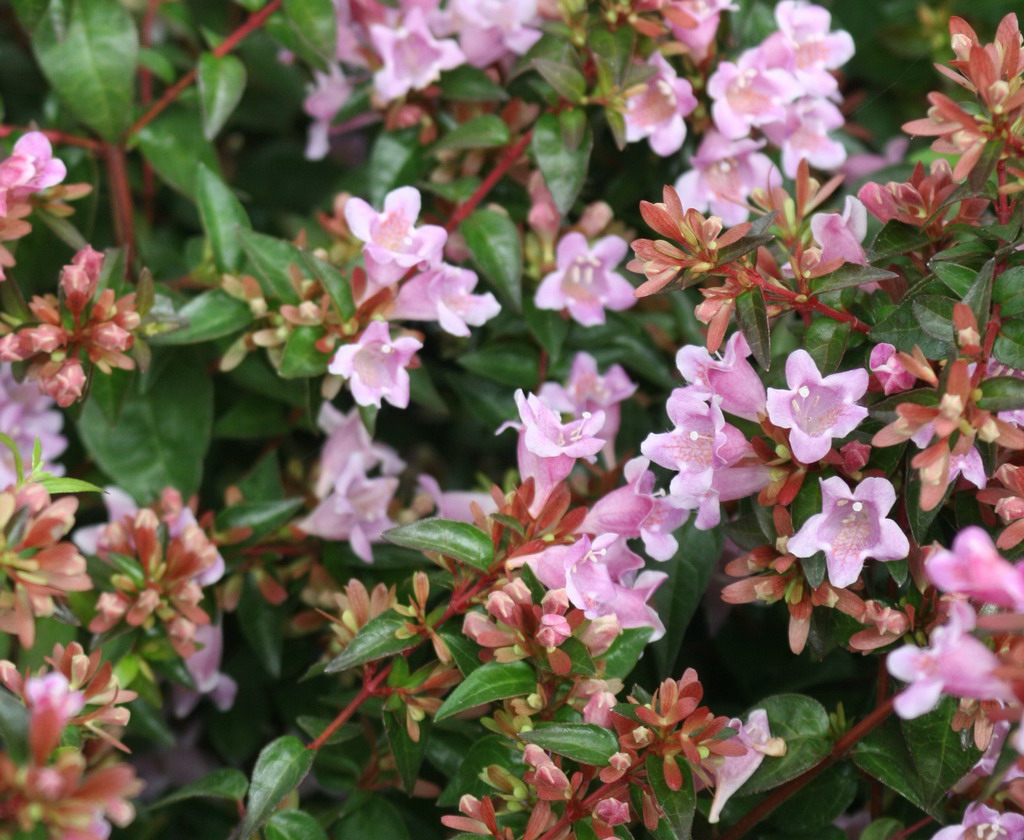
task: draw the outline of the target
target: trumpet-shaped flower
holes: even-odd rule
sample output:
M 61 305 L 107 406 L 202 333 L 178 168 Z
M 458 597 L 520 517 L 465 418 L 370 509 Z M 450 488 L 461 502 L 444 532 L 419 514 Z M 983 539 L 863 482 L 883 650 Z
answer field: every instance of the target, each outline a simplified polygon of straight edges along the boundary
M 748 136 L 752 128 L 786 119 L 786 106 L 803 93 L 803 89 L 792 75 L 784 70 L 766 66 L 764 53 L 754 48 L 742 54 L 737 63 L 722 61 L 709 79 L 707 89 L 713 101 L 712 114 L 716 128 L 728 139 L 735 140 Z
M 846 150 L 843 144 L 829 137 L 829 131 L 841 128 L 845 121 L 839 109 L 832 103 L 823 99 L 804 97 L 786 106 L 783 117 L 778 121 L 763 126 L 763 131 L 770 141 L 782 149 L 782 170 L 788 177 L 796 177 L 801 162 L 805 160 L 814 167 L 824 170 L 837 170 L 846 159 Z
M 933 836 L 931 840 L 963 840 L 974 837 L 995 840 L 1024 840 L 1024 815 L 1012 812 L 1001 813 L 980 802 L 973 802 L 966 808 L 962 824 L 944 827 Z
M 382 98 L 389 102 L 404 96 L 412 90 L 419 90 L 437 81 L 442 71 L 452 69 L 464 63 L 466 59 L 458 45 L 450 39 L 437 40 L 430 30 L 423 9 L 413 6 L 397 26 L 371 24 L 369 28 L 370 38 L 382 61 L 382 66 L 374 75 L 374 86 Z
M 677 367 L 686 381 L 719 397 L 719 405 L 722 411 L 756 422 L 766 411 L 766 392 L 760 378 L 747 360 L 751 353 L 748 343 L 742 333 L 738 331 L 727 340 L 723 357 L 712 356 L 702 345 L 687 345 L 680 349 L 676 356 Z
M 864 479 L 852 492 L 841 477 L 833 477 L 820 482 L 822 497 L 822 512 L 810 517 L 796 534 L 789 538 L 787 550 L 797 557 L 808 558 L 820 550 L 825 552 L 830 582 L 837 587 L 846 587 L 856 581 L 867 558 L 871 557 L 883 561 L 904 559 L 909 551 L 909 541 L 897 523 L 885 517 L 895 504 L 896 496 L 893 486 L 887 479 L 874 477 Z
M 458 36 L 459 45 L 468 63 L 480 67 L 486 67 L 510 54 L 521 55 L 527 52 L 541 36 L 541 31 L 535 27 L 540 21 L 537 14 L 538 0 L 450 0 L 445 11 L 449 14 L 451 28 Z
M 739 730 L 731 740 L 747 749 L 743 755 L 723 755 L 715 774 L 715 793 L 708 819 L 709 823 L 717 823 L 722 809 L 728 800 L 754 773 L 767 755 L 778 757 L 786 753 L 786 744 L 780 737 L 772 737 L 766 712 L 763 708 L 751 711 L 745 724 L 738 717 L 731 720 L 728 725 Z
M 374 405 L 379 408 L 383 398 L 400 409 L 408 406 L 410 381 L 406 368 L 415 353 L 424 345 L 409 335 L 392 340 L 388 324 L 375 320 L 367 328 L 356 343 L 344 345 L 337 350 L 329 366 L 329 372 L 346 377 L 349 381 L 354 399 L 360 405 Z
M 437 321 L 446 332 L 456 336 L 465 337 L 470 335 L 469 325 L 480 326 L 498 314 L 502 308 L 491 292 L 480 295 L 471 293 L 478 283 L 477 274 L 471 270 L 442 263 L 438 266 L 414 277 L 402 284 L 390 317 L 397 319 Z
M 1014 697 L 1012 689 L 992 672 L 1000 666 L 1000 660 L 992 650 L 969 633 L 976 625 L 976 613 L 965 601 L 951 602 L 947 623 L 932 631 L 929 648 L 907 645 L 889 654 L 886 667 L 893 676 L 910 684 L 894 699 L 895 712 L 905 719 L 915 718 L 934 709 L 943 693 L 966 698 L 1006 700 Z
M 655 75 L 648 80 L 646 89 L 627 98 L 624 116 L 626 127 L 626 140 L 632 143 L 647 137 L 653 151 L 660 156 L 665 157 L 678 152 L 686 137 L 686 125 L 683 119 L 696 108 L 697 103 L 690 82 L 678 75 L 661 53 L 655 52 L 647 63 L 656 69 Z
M 953 541 L 951 549 L 935 552 L 929 556 L 925 566 L 925 571 L 929 579 L 936 587 L 945 592 L 963 594 L 980 601 L 1024 612 L 1024 578 L 1017 567 L 1002 558 L 991 538 L 981 527 L 969 526 L 958 533 Z
M 869 375 L 862 368 L 822 377 L 814 361 L 806 350 L 798 349 L 789 356 L 786 363 L 787 390 L 769 388 L 767 392 L 767 406 L 769 419 L 777 426 L 790 429 L 791 449 L 796 458 L 806 464 L 812 464 L 822 459 L 832 447 L 832 439 L 846 437 L 868 415 L 867 409 L 855 403 L 866 393 Z
M 623 238 L 613 235 L 602 238 L 591 247 L 582 233 L 574 231 L 564 235 L 556 249 L 557 269 L 544 277 L 535 294 L 535 303 L 538 308 L 557 310 L 566 309 L 574 320 L 585 327 L 605 323 L 605 309 L 620 311 L 630 307 L 636 302 L 633 286 L 620 274 L 614 270 L 626 255 L 629 246 Z
M 825 8 L 798 0 L 782 0 L 775 9 L 775 16 L 779 29 L 765 40 L 761 48 L 770 64 L 789 70 L 807 93 L 813 96 L 833 96 L 837 90 L 837 81 L 829 71 L 844 65 L 854 55 L 854 44 L 850 34 L 842 30 L 830 33 L 831 15 Z

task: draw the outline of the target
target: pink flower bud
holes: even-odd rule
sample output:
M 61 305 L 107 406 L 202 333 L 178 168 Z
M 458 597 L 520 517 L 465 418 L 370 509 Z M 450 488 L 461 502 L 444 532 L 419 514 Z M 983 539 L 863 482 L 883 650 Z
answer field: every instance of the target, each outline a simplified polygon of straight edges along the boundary
M 32 677 L 27 680 L 24 688 L 26 700 L 30 711 L 29 738 L 33 756 L 37 764 L 44 764 L 48 756 L 59 743 L 63 731 L 69 720 L 84 707 L 84 698 L 81 692 L 71 690 L 66 677 L 57 671 L 37 677 Z
M 555 589 L 549 591 L 545 594 L 541 603 L 542 609 L 545 614 L 553 614 L 562 615 L 570 608 L 570 602 L 565 589 Z
M 130 349 L 135 341 L 133 335 L 113 322 L 105 322 L 93 331 L 93 339 L 95 344 L 104 349 L 123 352 Z
M 862 470 L 866 465 L 870 456 L 871 448 L 869 445 L 856 441 L 851 441 L 840 448 L 839 452 L 843 460 L 843 468 L 848 472 L 856 472 Z
M 535 744 L 528 744 L 524 750 L 523 759 L 530 767 L 537 769 L 547 764 L 551 761 L 547 753 L 539 746 Z
M 68 407 L 81 397 L 86 380 L 86 376 L 80 360 L 75 359 L 66 359 L 56 374 L 42 381 L 42 390 L 56 401 L 59 406 Z
M 871 371 L 875 373 L 886 395 L 901 392 L 913 387 L 916 380 L 914 374 L 907 370 L 899 358 L 893 345 L 885 343 L 877 344 L 872 350 L 869 362 Z
M 91 300 L 96 288 L 96 280 L 90 276 L 84 268 L 75 265 L 65 266 L 61 276 L 61 286 L 68 308 L 76 315 L 83 311 Z
M 607 798 L 598 803 L 593 812 L 594 816 L 609 826 L 613 826 L 625 823 L 629 821 L 629 806 L 624 802 L 614 798 Z
M 64 329 L 55 325 L 43 324 L 39 326 L 21 331 L 23 346 L 27 347 L 30 353 L 41 353 L 50 354 L 65 344 L 67 335 Z
M 572 629 L 563 615 L 547 614 L 541 617 L 540 626 L 536 634 L 537 641 L 546 647 L 553 648 L 558 646 L 572 635 Z
M 605 727 L 612 727 L 611 711 L 616 703 L 616 698 L 613 693 L 606 691 L 599 691 L 590 697 L 583 711 L 584 720 L 588 723 L 593 723 Z
M 516 604 L 505 592 L 497 591 L 490 594 L 486 603 L 486 608 L 494 617 L 510 626 L 517 626 L 519 622 L 518 609 Z
M 600 616 L 590 621 L 589 625 L 582 631 L 580 638 L 592 656 L 598 656 L 606 652 L 622 631 L 622 627 L 617 617 L 613 613 L 605 616 Z

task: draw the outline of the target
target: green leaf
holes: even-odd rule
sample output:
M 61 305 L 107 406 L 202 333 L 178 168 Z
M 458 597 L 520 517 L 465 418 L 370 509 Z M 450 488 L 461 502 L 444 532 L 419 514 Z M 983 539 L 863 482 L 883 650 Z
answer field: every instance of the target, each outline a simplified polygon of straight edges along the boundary
M 234 55 L 217 56 L 212 53 L 205 53 L 200 58 L 197 77 L 203 125 L 203 135 L 208 140 L 213 140 L 220 131 L 241 100 L 246 84 L 246 72 L 244 64 Z
M 689 840 L 696 806 L 696 795 L 692 775 L 686 762 L 677 763 L 683 779 L 682 787 L 677 792 L 671 789 L 665 781 L 662 758 L 652 754 L 646 758 L 647 776 L 657 802 L 665 813 L 659 823 L 659 832 L 655 832 L 659 840 Z M 662 826 L 667 827 L 667 832 L 660 831 Z
M 894 818 L 888 817 L 884 817 L 870 823 L 863 831 L 860 836 L 859 840 L 889 840 L 901 832 L 904 827 L 904 823 Z
M 19 765 L 26 761 L 28 754 L 29 711 L 10 691 L 0 687 L 0 737 L 6 750 L 14 761 Z
M 297 787 L 308 772 L 316 753 L 306 747 L 296 736 L 287 735 L 279 738 L 264 747 L 256 761 L 248 794 L 246 816 L 234 837 L 238 840 L 246 840 L 254 834 L 270 816 L 284 797 Z
M 898 277 L 895 273 L 868 265 L 860 265 L 847 262 L 834 271 L 811 279 L 811 286 L 813 293 L 818 294 L 858 286 L 873 282 L 878 282 Z
M 263 834 L 264 840 L 327 840 L 327 835 L 322 826 L 310 814 L 297 810 L 283 810 L 272 815 L 263 828 Z
M 504 341 L 484 344 L 478 350 L 458 356 L 458 363 L 464 368 L 485 378 L 512 388 L 521 388 L 528 391 L 535 390 L 539 380 L 539 356 L 537 350 L 533 345 L 519 341 Z
M 397 638 L 394 633 L 404 627 L 406 620 L 396 612 L 389 611 L 372 619 L 360 629 L 358 633 L 341 654 L 331 661 L 325 668 L 327 673 L 337 673 L 359 665 L 395 654 L 416 646 L 423 640 L 419 637 Z
M 804 336 L 803 345 L 824 375 L 833 373 L 839 369 L 851 331 L 851 325 L 846 322 L 835 321 L 829 318 L 818 318 L 811 323 Z
M 995 412 L 1015 410 L 1024 408 L 1024 380 L 1009 376 L 1002 376 L 984 380 L 981 384 L 980 389 L 983 395 L 977 402 L 978 407 L 985 410 Z
M 199 490 L 204 460 L 211 439 L 213 412 L 213 391 L 211 379 L 198 359 L 190 354 L 177 353 L 162 369 L 153 382 L 143 391 L 143 376 L 138 378 L 116 421 L 112 423 L 94 401 L 86 403 L 78 422 L 78 430 L 87 450 L 111 479 L 141 503 L 157 497 L 166 486 L 176 487 L 186 499 Z
M 286 342 L 278 370 L 281 377 L 287 379 L 316 377 L 326 373 L 331 356 L 318 348 L 317 343 L 325 336 L 325 329 L 320 326 L 299 325 L 293 328 Z
M 366 166 L 369 173 L 368 179 L 369 201 L 375 207 L 381 207 L 387 193 L 401 185 L 415 183 L 423 170 L 425 157 L 422 147 L 419 142 L 418 129 L 413 128 L 400 131 L 386 132 L 379 134 L 371 152 L 370 160 Z
M 332 0 L 284 0 L 283 5 L 284 12 L 292 28 L 304 45 L 316 55 L 329 62 L 335 59 L 338 26 L 337 15 Z
M 542 724 L 535 729 L 521 733 L 522 740 L 539 746 L 546 750 L 571 759 L 579 763 L 595 766 L 606 766 L 612 755 L 618 751 L 618 739 L 612 731 L 596 724 L 580 723 L 562 723 Z
M 138 35 L 132 17 L 118 0 L 71 0 L 69 17 L 52 3 L 48 12 L 39 18 L 32 39 L 34 51 L 43 74 L 66 107 L 107 141 L 116 142 L 131 123 L 133 116 L 134 82 L 138 49 Z
M 47 8 L 50 4 L 52 0 L 12 0 L 12 6 L 14 10 L 25 29 L 31 32 L 44 16 L 47 12 Z
M 397 545 L 418 550 L 435 551 L 484 571 L 488 570 L 494 561 L 494 548 L 490 537 L 474 526 L 467 523 L 435 518 L 430 518 L 388 530 L 382 534 L 385 539 Z
M 163 797 L 149 807 L 155 809 L 178 802 L 197 797 L 207 797 L 231 800 L 241 800 L 245 795 L 248 788 L 248 779 L 241 771 L 231 768 L 223 768 L 214 771 L 197 781 L 189 784 Z
M 243 591 L 238 605 L 237 614 L 243 635 L 267 673 L 276 679 L 280 676 L 283 645 L 283 629 L 285 618 L 282 610 L 269 603 L 263 596 L 253 576 L 249 573 L 245 579 Z
M 385 711 L 383 717 L 384 726 L 398 773 L 402 779 L 406 793 L 411 795 L 418 777 L 420 768 L 426 753 L 432 722 L 427 718 L 419 722 L 419 741 L 412 741 L 407 730 L 404 710 L 397 712 Z
M 311 276 L 317 280 L 323 286 L 342 318 L 346 320 L 353 318 L 356 312 L 350 281 L 334 266 L 305 251 L 301 252 L 303 264 Z
M 912 300 L 912 311 L 920 326 L 930 337 L 950 345 L 953 341 L 952 311 L 956 301 L 951 298 L 935 295 L 922 295 Z
M 999 334 L 993 346 L 993 353 L 999 361 L 1017 370 L 1024 369 L 1024 320 L 1017 319 L 1013 320 L 1004 320 L 1001 325 Z
M 723 536 L 720 529 L 698 530 L 690 520 L 677 534 L 679 548 L 674 557 L 660 567 L 670 577 L 655 593 L 654 605 L 666 628 L 665 636 L 651 646 L 659 673 L 668 673 L 672 671 L 687 628 L 707 587 L 712 572 L 721 556 Z
M 508 126 L 501 118 L 492 114 L 483 114 L 460 124 L 434 144 L 433 151 L 485 148 L 491 148 L 507 145 L 511 140 Z
M 105 492 L 103 488 L 89 482 L 78 479 L 66 477 L 50 477 L 37 482 L 52 495 L 66 493 L 95 492 L 101 493 Z
M 765 298 L 761 289 L 754 287 L 735 297 L 737 323 L 759 364 L 766 370 L 770 369 L 771 359 L 770 335 Z
M 238 233 L 241 244 L 253 267 L 254 271 L 266 296 L 291 304 L 299 304 L 299 298 L 290 280 L 289 267 L 293 265 L 300 267 L 303 263 L 302 251 L 290 243 L 283 240 L 241 228 Z
M 518 312 L 522 309 L 521 279 L 522 275 L 522 245 L 519 230 L 509 216 L 496 210 L 482 209 L 474 212 L 461 223 L 460 228 L 475 264 L 502 299 Z
M 198 162 L 215 172 L 220 169 L 213 145 L 203 137 L 200 114 L 196 111 L 182 107 L 175 107 L 169 109 L 138 131 L 135 137 L 142 153 L 158 174 L 168 185 L 190 198 L 196 198 Z
M 538 309 L 534 303 L 532 296 L 527 296 L 522 302 L 523 313 L 530 332 L 548 353 L 552 362 L 558 359 L 569 330 L 570 322 L 561 313 L 552 310 Z
M 1003 271 L 995 280 L 993 291 L 993 302 L 1000 304 L 1000 315 L 1004 318 L 1013 317 L 1024 313 L 1024 266 L 1017 266 Z
M 473 743 L 458 766 L 448 785 L 438 798 L 437 803 L 440 807 L 451 807 L 457 804 L 461 796 L 468 794 L 480 797 L 494 793 L 492 787 L 480 778 L 488 766 L 495 765 L 508 768 L 515 768 L 521 759 L 521 750 L 514 750 L 503 736 L 488 734 Z
M 631 27 L 623 26 L 614 31 L 600 26 L 588 34 L 588 44 L 594 61 L 607 78 L 611 86 L 620 85 L 629 64 L 629 60 L 633 53 L 634 41 L 634 32 Z
M 858 792 L 857 773 L 847 762 L 830 768 L 811 781 L 801 790 L 786 800 L 770 816 L 768 823 L 790 834 L 812 834 L 827 827 L 849 807 Z
M 355 840 L 410 840 L 409 830 L 398 811 L 384 796 L 378 794 L 369 798 L 345 816 L 338 824 L 334 831 L 334 837 Z
M 720 266 L 736 260 L 748 253 L 769 242 L 775 237 L 767 231 L 773 223 L 778 211 L 774 211 L 755 219 L 747 233 L 737 241 L 721 249 L 718 256 L 718 265 Z M 705 275 L 699 275 L 701 278 Z
M 533 66 L 552 87 L 560 97 L 574 104 L 579 103 L 585 94 L 586 88 L 586 80 L 580 71 L 568 65 L 545 58 L 534 58 L 532 62 Z
M 252 541 L 274 532 L 287 523 L 304 504 L 304 500 L 298 497 L 280 500 L 244 502 L 236 504 L 221 511 L 216 518 L 216 531 L 223 532 L 238 528 L 247 528 L 253 530 L 247 540 Z
M 787 750 L 785 755 L 780 757 L 766 757 L 757 770 L 738 792 L 740 796 L 761 792 L 778 786 L 801 774 L 819 761 L 827 754 L 830 747 L 828 714 L 819 702 L 807 696 L 795 694 L 781 694 L 766 698 L 755 706 L 766 711 L 772 736 L 781 738 L 786 742 Z
M 462 633 L 460 630 L 448 623 L 439 633 L 453 657 L 455 663 L 463 675 L 467 675 L 482 666 L 479 654 L 482 648 Z
M 196 199 L 203 228 L 210 242 L 218 269 L 225 272 L 237 272 L 241 266 L 242 248 L 239 238 L 239 229 L 251 229 L 251 223 L 245 210 L 238 198 L 216 173 L 200 162 L 195 178 Z
M 536 675 L 533 668 L 523 660 L 509 663 L 490 662 L 474 671 L 450 693 L 435 715 L 435 720 L 440 721 L 466 710 L 499 700 L 531 694 L 536 690 Z
M 509 98 L 504 88 L 493 81 L 484 70 L 468 65 L 463 65 L 448 71 L 442 72 L 439 83 L 442 98 L 451 100 L 484 102 L 493 101 L 503 101 Z
M 972 268 L 947 261 L 934 259 L 928 264 L 933 273 L 960 298 L 967 294 L 976 276 L 976 272 Z
M 977 274 L 969 288 L 962 298 L 962 302 L 970 307 L 983 333 L 984 325 L 988 322 L 991 308 L 995 262 L 994 258 L 987 261 Z
M 638 627 L 623 630 L 615 640 L 607 652 L 598 658 L 605 660 L 605 678 L 612 678 L 625 679 L 635 667 L 653 632 L 653 628 L 647 627 Z
M 911 354 L 914 346 L 919 346 L 926 358 L 933 359 L 946 358 L 952 338 L 950 329 L 950 341 L 937 340 L 923 328 L 914 306 L 917 300 L 906 300 L 875 325 L 870 334 L 871 340 L 878 343 L 890 343 L 900 350 Z M 939 321 L 934 310 L 926 309 L 926 314 L 931 316 L 933 321 Z M 942 324 L 932 323 L 933 329 Z
M 200 343 L 230 335 L 249 326 L 253 320 L 252 312 L 245 302 L 233 297 L 220 289 L 211 289 L 191 299 L 176 313 L 186 322 L 183 327 L 151 336 L 150 343 L 154 345 L 184 345 Z
M 870 250 L 870 262 L 877 262 L 884 261 L 906 253 L 917 250 L 931 241 L 931 237 L 920 227 L 910 225 L 896 220 L 892 220 L 884 225 L 879 231 L 872 243 Z
M 582 111 L 574 112 L 565 111 L 559 116 L 549 113 L 542 115 L 534 126 L 531 147 L 534 157 L 560 213 L 564 215 L 569 211 L 586 178 L 593 142 L 592 134 L 585 122 L 586 116 Z M 581 120 L 585 121 L 579 133 L 579 142 L 575 144 L 566 141 L 565 133 L 575 133 L 576 125 Z

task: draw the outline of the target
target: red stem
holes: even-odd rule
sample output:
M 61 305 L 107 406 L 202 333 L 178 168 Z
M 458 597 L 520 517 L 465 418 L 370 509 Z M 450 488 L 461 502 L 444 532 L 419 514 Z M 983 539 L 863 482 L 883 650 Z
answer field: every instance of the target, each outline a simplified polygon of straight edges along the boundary
M 58 131 L 38 129 L 19 125 L 0 125 L 0 138 L 5 138 L 14 132 L 23 132 L 38 131 L 54 144 L 73 145 L 93 151 L 101 150 L 103 144 L 98 141 Z
M 231 52 L 243 39 L 263 25 L 268 17 L 280 8 L 282 0 L 272 0 L 264 8 L 253 14 L 240 26 L 224 39 L 222 43 L 211 52 L 215 55 L 221 57 Z M 196 80 L 198 70 L 194 68 L 166 90 L 157 102 L 144 113 L 128 131 L 128 135 L 132 135 L 147 125 L 176 100 L 178 96 Z
M 126 249 L 126 263 L 130 274 L 133 270 L 134 250 L 134 209 L 130 185 L 128 177 L 125 151 L 123 147 L 107 144 L 103 148 L 107 169 L 112 206 L 112 211 L 115 231 L 119 244 Z
M 507 148 L 495 167 L 481 183 L 468 200 L 456 208 L 445 227 L 446 231 L 450 233 L 471 213 L 522 154 L 530 140 L 533 130 L 528 130 L 517 143 Z
M 807 784 L 846 755 L 857 743 L 886 720 L 893 711 L 893 698 L 888 698 L 883 704 L 877 707 L 866 717 L 837 740 L 829 754 L 820 762 L 796 778 L 777 788 L 743 817 L 720 836 L 719 840 L 738 840 L 763 819 Z
M 893 835 L 892 836 L 891 840 L 903 840 L 930 823 L 934 821 L 934 817 L 927 816 L 913 825 Z
M 364 678 L 364 684 L 356 696 L 323 731 L 317 738 L 307 745 L 307 749 L 315 751 L 319 750 L 341 725 L 345 723 L 359 708 L 366 700 L 373 696 L 380 684 L 389 674 L 392 665 L 389 664 L 369 679 Z
M 835 320 L 849 323 L 854 330 L 867 334 L 871 332 L 871 327 L 850 313 L 837 310 L 822 303 L 817 299 L 774 284 L 762 277 L 756 271 L 748 270 L 742 273 L 742 279 L 759 287 L 764 291 L 788 303 L 799 311 L 812 311 L 820 313 Z

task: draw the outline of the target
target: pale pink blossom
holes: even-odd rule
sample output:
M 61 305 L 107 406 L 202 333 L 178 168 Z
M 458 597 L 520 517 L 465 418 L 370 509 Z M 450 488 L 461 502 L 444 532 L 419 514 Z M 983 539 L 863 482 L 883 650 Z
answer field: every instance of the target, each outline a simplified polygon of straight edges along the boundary
M 671 27 L 674 37 L 687 48 L 687 53 L 699 64 L 707 58 L 711 44 L 715 41 L 720 22 L 721 12 L 727 10 L 735 11 L 738 7 L 729 0 L 669 0 L 664 6 L 682 11 L 695 25 L 685 26 L 672 19 Z
M 677 180 L 675 187 L 683 207 L 718 216 L 726 227 L 747 221 L 750 212 L 744 203 L 752 190 L 759 188 L 769 189 L 782 185 L 782 175 L 767 156 L 757 151 L 765 146 L 765 142 L 750 139 L 730 140 L 713 129 L 709 129 L 690 162 L 692 167 Z
M 869 360 L 870 370 L 875 374 L 883 388 L 884 394 L 889 395 L 910 389 L 916 381 L 916 376 L 908 370 L 900 360 L 895 347 L 887 343 L 881 343 L 872 348 Z
M 783 68 L 791 72 L 806 93 L 817 97 L 837 96 L 837 81 L 830 72 L 846 63 L 854 54 L 854 44 L 850 34 L 842 30 L 830 33 L 831 15 L 825 8 L 798 0 L 784 0 L 774 8 L 778 30 L 767 38 L 762 47 L 767 60 L 774 66 Z
M 930 554 L 925 565 L 925 571 L 928 578 L 935 586 L 944 592 L 962 594 L 979 601 L 1019 611 L 1024 611 L 1024 579 L 1019 568 L 1005 560 L 999 553 L 987 532 L 976 526 L 968 526 L 957 534 L 949 550 L 941 550 Z
M 336 352 L 329 366 L 329 372 L 348 378 L 354 400 L 360 405 L 374 405 L 379 408 L 383 399 L 399 408 L 407 407 L 409 400 L 410 379 L 406 368 L 417 351 L 423 347 L 422 342 L 408 335 L 392 340 L 388 324 L 374 320 L 362 334 L 357 342 L 341 346 Z
M 567 234 L 559 241 L 556 251 L 557 268 L 544 277 L 535 294 L 535 303 L 538 308 L 556 310 L 566 309 L 571 317 L 583 326 L 591 326 L 605 323 L 605 309 L 620 311 L 630 307 L 636 303 L 633 285 L 615 270 L 628 252 L 628 243 L 619 236 L 611 235 L 602 238 L 590 246 L 584 234 L 574 231 Z
M 314 70 L 314 83 L 304 102 L 304 110 L 314 120 L 309 128 L 305 156 L 311 160 L 319 160 L 326 156 L 329 149 L 329 129 L 334 118 L 351 97 L 353 87 L 338 65 L 332 64 L 326 73 Z
M 475 518 L 471 508 L 475 503 L 485 515 L 496 512 L 497 506 L 492 496 L 488 493 L 477 491 L 443 491 L 435 478 L 428 474 L 421 474 L 417 480 L 418 490 L 431 498 L 436 506 L 435 515 L 443 519 L 473 523 Z
M 196 707 L 203 696 L 208 696 L 219 711 L 226 711 L 233 706 L 238 688 L 236 681 L 220 670 L 223 653 L 223 631 L 220 622 L 196 627 L 194 639 L 198 646 L 197 650 L 184 661 L 194 684 L 194 690 L 178 685 L 173 686 L 172 703 L 176 717 L 185 717 Z
M 722 757 L 715 772 L 715 794 L 708 817 L 709 823 L 717 823 L 722 809 L 728 800 L 756 771 L 766 755 L 777 757 L 786 754 L 786 743 L 780 738 L 772 736 L 766 711 L 762 709 L 755 709 L 749 715 L 745 724 L 738 717 L 730 720 L 729 726 L 739 731 L 730 740 L 747 748 L 743 755 Z
M 712 115 L 716 129 L 726 138 L 736 140 L 748 136 L 752 128 L 784 120 L 786 116 L 786 105 L 793 101 L 803 93 L 803 89 L 793 76 L 785 70 L 768 66 L 762 52 L 758 49 L 744 51 L 737 62 L 721 61 L 708 81 L 707 89 L 712 101 Z
M 868 384 L 868 373 L 861 368 L 822 377 L 814 360 L 804 349 L 798 349 L 789 356 L 786 363 L 787 389 L 768 388 L 767 405 L 769 419 L 777 426 L 790 430 L 790 442 L 793 455 L 804 464 L 812 464 L 822 459 L 830 449 L 834 438 L 841 438 L 851 433 L 868 415 L 867 409 L 855 403 L 865 395 Z
M 63 422 L 63 414 L 55 409 L 53 401 L 41 393 L 35 383 L 28 381 L 18 383 L 11 371 L 9 364 L 0 364 L 0 430 L 12 439 L 22 458 L 23 464 L 30 465 L 35 441 L 39 440 L 44 468 L 54 475 L 63 475 L 63 467 L 55 461 L 67 447 L 67 440 L 61 433 Z M 5 446 L 0 446 L 0 490 L 16 483 L 16 475 L 13 453 Z
M 363 250 L 368 278 L 371 287 L 368 296 L 381 288 L 394 284 L 412 267 L 426 268 L 439 263 L 447 235 L 442 227 L 433 225 L 415 226 L 421 207 L 421 194 L 415 187 L 404 186 L 393 190 L 385 197 L 383 212 L 377 213 L 364 199 L 350 198 L 345 205 L 345 219 L 353 235 L 365 243 Z
M 724 356 L 712 356 L 702 345 L 686 345 L 679 350 L 676 356 L 676 366 L 688 383 L 720 398 L 719 405 L 722 411 L 756 422 L 766 413 L 766 392 L 760 378 L 747 359 L 752 353 L 742 332 L 737 331 L 726 341 Z
M 967 840 L 971 838 L 984 838 L 984 840 L 1024 840 L 1024 815 L 1012 811 L 1001 813 L 980 802 L 973 802 L 967 807 L 961 824 L 944 827 L 932 836 L 931 840 Z M 1004 776 L 1003 783 L 1010 780 Z
M 420 90 L 437 81 L 442 71 L 452 69 L 464 63 L 466 58 L 459 46 L 451 39 L 437 40 L 430 30 L 423 9 L 413 6 L 396 26 L 371 24 L 369 28 L 370 38 L 381 59 L 382 66 L 374 75 L 374 85 L 378 94 L 388 103 L 415 90 Z
M 469 325 L 480 326 L 501 312 L 501 306 L 490 291 L 482 295 L 471 293 L 478 283 L 477 274 L 471 270 L 443 263 L 414 277 L 402 284 L 390 315 L 394 319 L 437 321 L 446 332 L 456 336 L 465 337 L 470 335 Z
M 510 55 L 523 55 L 540 39 L 542 33 L 538 27 L 541 22 L 537 13 L 537 0 L 450 0 L 446 9 L 447 29 L 458 36 L 458 42 L 467 63 L 480 67 L 485 67 Z
M 647 63 L 658 71 L 647 82 L 644 90 L 627 98 L 624 116 L 626 127 L 626 140 L 632 143 L 648 137 L 653 152 L 664 157 L 677 153 L 685 140 L 687 131 L 684 118 L 696 108 L 697 103 L 690 82 L 679 76 L 660 52 L 654 52 Z
M 763 126 L 763 131 L 770 141 L 781 149 L 783 173 L 792 178 L 796 177 L 800 163 L 804 160 L 817 169 L 829 171 L 838 169 L 846 159 L 846 150 L 842 143 L 830 137 L 829 132 L 842 127 L 845 121 L 839 109 L 832 103 L 824 99 L 806 97 L 786 106 L 782 117 L 777 121 Z
M 353 457 L 360 457 L 367 471 L 379 466 L 382 475 L 398 475 L 405 467 L 405 463 L 391 447 L 373 440 L 365 427 L 357 409 L 353 409 L 345 415 L 328 402 L 323 402 L 317 417 L 317 425 L 327 436 L 320 455 L 320 472 L 314 490 L 317 497 L 322 499 L 331 492 L 338 477 Z
M 0 216 L 6 215 L 8 198 L 21 199 L 31 194 L 59 184 L 66 176 L 66 167 L 62 161 L 53 157 L 51 144 L 42 132 L 30 132 L 23 135 L 15 144 L 11 155 L 0 163 Z
M 896 502 L 896 494 L 891 482 L 884 478 L 876 477 L 864 478 L 852 492 L 842 478 L 835 476 L 820 481 L 823 511 L 810 517 L 788 541 L 787 550 L 798 558 L 808 558 L 820 551 L 825 553 L 829 580 L 834 587 L 847 587 L 857 580 L 867 558 L 888 561 L 905 559 L 909 552 L 909 542 L 902 528 L 893 520 L 885 518 Z

